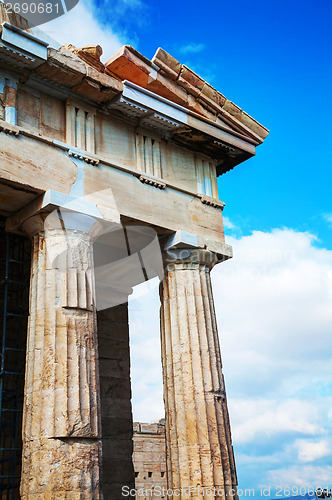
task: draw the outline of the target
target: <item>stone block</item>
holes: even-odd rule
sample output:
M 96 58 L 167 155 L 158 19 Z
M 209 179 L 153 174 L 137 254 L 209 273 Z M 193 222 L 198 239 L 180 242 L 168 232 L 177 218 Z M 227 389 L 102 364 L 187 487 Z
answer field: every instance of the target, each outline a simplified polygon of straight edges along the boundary
M 109 418 L 125 418 L 125 416 L 129 415 L 129 410 L 131 406 L 130 400 L 112 398 L 110 399 L 104 399 L 102 402 L 102 406 L 101 410 L 102 418 L 108 419 Z
M 134 470 L 131 461 L 126 460 L 108 459 L 103 460 L 103 473 L 102 480 L 104 485 L 109 484 L 114 486 L 116 484 L 126 485 L 131 483 L 134 474 L 133 473 Z
M 119 326 L 116 330 L 118 334 L 117 336 L 115 335 L 111 338 L 101 337 L 99 340 L 99 348 L 100 358 L 106 359 L 121 360 L 125 360 L 129 358 L 129 345 L 127 337 L 124 339 L 120 338 L 124 336 L 119 332 Z M 127 334 L 127 331 L 122 332 Z
M 86 75 L 86 64 L 77 56 L 64 47 L 57 51 L 57 50 L 50 48 L 48 50 L 48 61 L 35 69 L 36 73 L 41 77 L 47 80 L 49 80 L 61 86 L 66 86 L 71 88 L 79 84 Z
M 238 106 L 231 101 L 225 99 L 225 103 L 223 106 L 223 111 L 225 111 L 245 125 L 250 130 L 257 134 L 261 139 L 265 139 L 269 133 L 268 129 L 259 123 L 253 118 L 246 113 Z
M 216 110 L 216 111 L 221 112 L 222 107 L 226 100 L 225 97 L 221 94 L 209 84 L 206 81 L 199 96 L 199 100 L 204 103 Z
M 105 64 L 105 73 L 115 76 L 122 80 L 126 79 L 143 87 L 147 84 L 151 70 L 151 66 L 145 58 L 137 56 L 137 52 L 130 46 L 124 46 L 110 58 L 109 58 Z
M 98 322 L 105 322 L 103 321 L 109 322 L 107 321 L 113 322 L 117 324 L 120 323 L 124 323 L 128 324 L 128 305 L 129 304 L 125 303 L 117 306 L 98 311 L 97 316 L 98 314 Z
M 128 378 L 111 377 L 105 376 L 101 373 L 100 376 L 100 380 L 101 396 L 102 402 L 104 398 L 113 399 L 130 399 L 131 395 L 131 386 L 130 379 Z
M 188 103 L 187 93 L 184 88 L 182 88 L 174 81 L 158 72 L 155 78 L 150 78 L 147 83 L 146 86 L 147 89 L 157 94 L 182 106 L 186 107 Z
M 103 438 L 114 438 L 125 439 L 129 437 L 129 435 L 131 439 L 133 433 L 132 422 L 131 414 L 128 414 L 121 417 L 108 417 L 102 416 L 102 434 Z
M 140 423 L 138 422 L 133 422 L 133 431 L 135 432 L 139 432 L 140 428 Z
M 86 67 L 86 77 L 78 84 L 72 90 L 78 94 L 93 101 L 103 103 L 108 101 L 122 91 L 122 83 L 111 76 L 103 73 L 88 65 Z
M 126 460 L 131 460 L 132 453 L 133 447 L 132 439 L 114 439 L 105 438 L 103 441 L 103 459 L 105 460 L 109 459 Z
M 182 65 L 181 72 L 178 79 L 178 83 L 182 86 L 191 94 L 196 97 L 198 97 L 202 90 L 204 86 L 205 82 L 202 78 L 185 65 Z
M 130 363 L 129 359 L 108 359 L 100 358 L 99 361 L 100 370 L 100 374 L 105 377 L 110 377 L 125 378 L 123 379 L 129 378 L 130 368 Z
M 173 57 L 160 47 L 159 47 L 156 52 L 151 61 L 155 64 L 171 77 L 174 81 L 177 79 L 181 70 L 181 64 Z
M 158 431 L 158 424 L 156 423 L 141 423 L 140 425 L 140 429 L 141 433 L 157 433 Z

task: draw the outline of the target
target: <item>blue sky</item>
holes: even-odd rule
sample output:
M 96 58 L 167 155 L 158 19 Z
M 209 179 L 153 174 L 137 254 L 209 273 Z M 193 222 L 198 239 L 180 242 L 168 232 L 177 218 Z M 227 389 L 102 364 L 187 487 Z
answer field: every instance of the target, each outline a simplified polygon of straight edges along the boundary
M 105 1 L 82 0 L 69 14 L 40 28 L 61 41 L 76 44 L 101 43 L 106 61 L 122 44 L 131 44 L 150 59 L 159 45 L 201 75 L 226 96 L 271 130 L 270 135 L 257 150 L 257 156 L 218 179 L 220 198 L 226 203 L 225 214 L 226 236 L 234 248 L 234 259 L 217 267 L 212 273 L 240 486 L 244 488 L 316 486 L 321 483 L 332 486 L 332 294 L 331 107 L 331 19 L 332 7 L 329 1 L 301 2 L 281 0 L 277 2 L 250 1 L 223 2 L 173 1 L 159 3 L 145 0 Z M 150 420 L 162 417 L 162 409 L 157 282 L 138 288 L 131 299 L 132 362 L 134 414 L 137 420 Z M 155 315 L 146 311 L 145 303 L 155 304 Z

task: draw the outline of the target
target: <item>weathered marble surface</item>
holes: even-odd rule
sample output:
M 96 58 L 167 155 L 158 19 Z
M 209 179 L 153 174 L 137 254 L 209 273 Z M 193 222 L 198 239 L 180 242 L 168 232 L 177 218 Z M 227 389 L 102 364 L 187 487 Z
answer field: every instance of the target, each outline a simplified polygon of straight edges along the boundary
M 65 231 L 60 227 L 43 228 L 44 222 L 39 216 L 25 221 L 24 226 L 33 239 L 30 300 L 23 423 L 23 461 L 21 495 L 23 499 L 41 498 L 92 499 L 101 498 L 99 494 L 99 474 L 101 455 L 101 435 L 97 338 L 92 243 L 90 235 L 67 227 Z
M 165 408 L 166 412 L 166 430 L 168 485 L 172 488 L 200 487 L 205 488 L 217 488 L 229 495 L 232 489 L 236 489 L 237 483 L 225 389 L 210 275 L 210 270 L 216 262 L 215 256 L 210 252 L 194 249 L 188 257 L 189 251 L 183 250 L 184 258 L 172 258 L 165 254 L 166 274 L 161 286 L 161 329 Z M 201 498 L 200 494 L 194 493 L 190 495 L 183 494 L 178 498 Z M 204 498 L 215 498 L 208 495 Z

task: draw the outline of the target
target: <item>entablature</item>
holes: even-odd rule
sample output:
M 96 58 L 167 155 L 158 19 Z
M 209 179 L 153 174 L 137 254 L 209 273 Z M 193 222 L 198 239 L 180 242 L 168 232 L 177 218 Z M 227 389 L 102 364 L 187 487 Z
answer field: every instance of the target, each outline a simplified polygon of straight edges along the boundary
M 191 150 L 204 153 L 217 160 L 217 175 L 221 174 L 255 154 L 255 147 L 260 142 L 233 129 L 226 123 L 214 123 L 195 113 L 171 101 L 128 81 L 124 81 L 122 93 L 107 104 L 107 109 L 113 109 L 118 111 L 132 119 L 136 119 L 140 125 L 157 132 L 163 136 Z
M 4 21 L 1 25 L 0 46 L 0 59 L 14 67 L 21 69 L 29 68 L 30 69 L 34 68 L 41 64 L 47 60 L 47 51 L 48 43 L 17 27 Z
M 216 174 L 221 175 L 255 154 L 255 147 L 262 143 L 268 132 L 266 128 L 261 125 L 185 66 L 177 62 L 162 49 L 158 50 L 151 62 L 128 45 L 124 47 L 104 64 L 100 60 L 102 50 L 100 46 L 91 46 L 78 49 L 69 44 L 57 49 L 47 47 L 48 43 L 28 32 L 5 21 L 1 26 L 0 53 L 0 65 L 13 66 L 16 71 L 25 70 L 23 80 L 31 87 L 43 89 L 52 95 L 62 93 L 64 100 L 73 98 L 82 103 L 81 107 L 88 105 L 93 107 L 101 113 L 124 117 L 129 122 L 157 133 L 162 137 L 192 151 L 204 153 L 216 162 Z M 92 116 L 88 126 L 90 131 L 83 140 L 76 139 L 73 145 L 94 152 L 95 147 L 91 132 L 94 120 Z M 9 47 L 22 61 L 18 64 L 15 57 L 8 59 Z M 83 115 L 78 106 L 79 115 L 83 124 Z M 73 131 L 67 134 L 73 143 Z

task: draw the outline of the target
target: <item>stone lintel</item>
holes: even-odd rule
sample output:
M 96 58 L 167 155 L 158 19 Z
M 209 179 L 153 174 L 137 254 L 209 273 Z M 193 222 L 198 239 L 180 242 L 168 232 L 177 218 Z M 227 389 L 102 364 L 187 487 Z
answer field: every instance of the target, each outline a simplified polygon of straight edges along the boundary
M 202 257 L 205 263 L 207 253 L 210 254 L 209 261 L 212 267 L 216 263 L 225 261 L 233 257 L 233 253 L 231 245 L 219 242 L 211 241 L 186 231 L 181 230 L 175 232 L 169 236 L 166 242 L 163 246 L 164 254 L 164 261 L 167 265 L 172 261 L 190 260 L 193 262 L 200 262 Z
M 168 239 L 164 247 L 165 250 L 171 250 L 179 248 L 198 248 L 198 242 L 197 235 L 190 233 L 186 231 L 180 230 L 172 234 Z
M 103 218 L 96 205 L 91 202 L 52 190 L 49 190 L 34 200 L 25 207 L 9 217 L 6 222 L 6 228 L 7 232 L 24 233 L 23 225 L 26 221 L 34 216 L 40 215 L 43 222 L 50 213 L 59 209 L 80 216 L 80 220 L 76 217 L 75 221 L 78 229 L 84 230 L 85 223 L 89 220 L 98 221 L 102 221 Z M 89 222 L 86 227 L 89 232 Z M 77 226 L 81 223 L 81 228 Z

